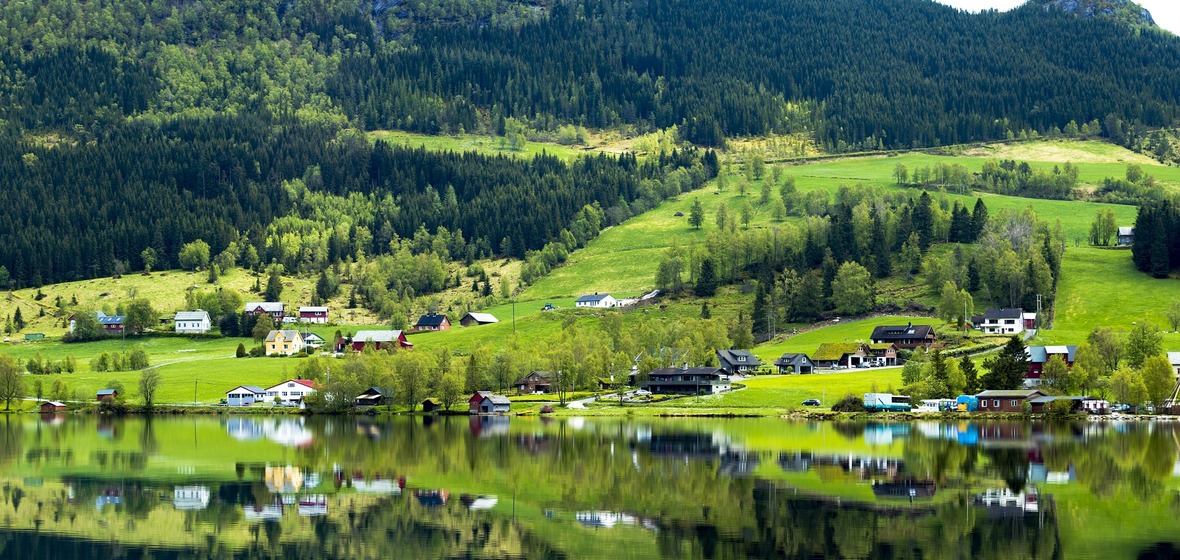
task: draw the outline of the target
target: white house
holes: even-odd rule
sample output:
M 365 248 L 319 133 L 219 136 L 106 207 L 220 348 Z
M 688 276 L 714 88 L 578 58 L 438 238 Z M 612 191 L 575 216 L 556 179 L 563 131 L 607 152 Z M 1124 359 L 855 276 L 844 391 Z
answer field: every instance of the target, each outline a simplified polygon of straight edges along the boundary
M 986 334 L 998 334 L 1005 335 L 1018 334 L 1024 332 L 1024 311 L 1019 308 L 1002 308 L 1000 309 L 987 309 L 983 315 L 973 317 L 972 322 L 975 328 Z
M 326 341 L 320 336 L 313 332 L 309 332 L 303 335 L 303 338 L 305 346 L 310 348 L 317 349 L 321 348 Z
M 1180 379 L 1180 352 L 1167 352 L 1168 359 L 1174 370 L 1175 375 Z
M 596 293 L 591 295 L 585 295 L 578 298 L 575 302 L 575 307 L 582 308 L 612 308 L 618 306 L 618 301 L 609 294 L 600 294 Z
M 266 390 L 256 386 L 239 386 L 227 392 L 226 397 L 227 406 L 249 406 L 257 402 L 265 401 L 267 394 Z
M 211 495 L 209 488 L 205 486 L 176 486 L 174 489 L 173 503 L 176 510 L 186 511 L 197 510 L 204 510 L 208 505 Z
M 269 314 L 277 322 L 282 320 L 285 315 L 285 305 L 281 302 L 246 302 L 243 313 L 258 316 L 264 314 Z
M 329 310 L 329 306 L 301 306 L 298 310 L 298 318 L 299 322 L 322 324 L 328 323 Z
M 286 381 L 266 389 L 266 398 L 273 401 L 277 396 L 283 404 L 300 404 L 305 396 L 316 392 L 314 384 L 311 380 L 296 379 Z
M 211 328 L 211 320 L 208 312 L 199 309 L 194 311 L 181 311 L 176 313 L 174 317 L 174 328 L 176 333 L 195 334 L 201 334 L 208 333 Z

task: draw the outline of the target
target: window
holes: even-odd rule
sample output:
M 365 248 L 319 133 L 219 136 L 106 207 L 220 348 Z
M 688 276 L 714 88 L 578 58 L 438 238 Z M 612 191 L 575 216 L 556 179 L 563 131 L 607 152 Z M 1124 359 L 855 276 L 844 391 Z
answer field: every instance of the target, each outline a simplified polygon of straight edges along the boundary
M 1011 402 L 1011 406 L 1014 408 L 1020 407 L 1017 400 L 1013 400 Z
M 1000 402 L 998 399 L 993 401 L 993 407 L 997 408 L 1000 407 Z
M 982 408 L 987 408 L 987 402 L 988 401 L 984 400 L 982 402 Z

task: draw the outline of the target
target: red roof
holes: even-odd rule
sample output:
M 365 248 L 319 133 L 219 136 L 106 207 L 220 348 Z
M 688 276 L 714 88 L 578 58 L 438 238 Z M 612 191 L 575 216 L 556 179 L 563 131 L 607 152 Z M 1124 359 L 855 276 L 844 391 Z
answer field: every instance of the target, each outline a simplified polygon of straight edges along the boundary
M 310 388 L 314 388 L 315 386 L 314 381 L 310 380 L 302 379 L 295 379 L 289 381 L 303 385 Z

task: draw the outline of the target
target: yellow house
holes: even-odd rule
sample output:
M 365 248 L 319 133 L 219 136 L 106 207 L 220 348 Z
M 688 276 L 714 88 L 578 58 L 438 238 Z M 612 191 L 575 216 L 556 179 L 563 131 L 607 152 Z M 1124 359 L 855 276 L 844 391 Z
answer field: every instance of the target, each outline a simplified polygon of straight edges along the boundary
M 296 330 L 272 330 L 268 335 L 265 342 L 265 353 L 267 356 L 280 355 L 284 355 L 289 356 L 303 351 L 305 343 L 300 332 Z

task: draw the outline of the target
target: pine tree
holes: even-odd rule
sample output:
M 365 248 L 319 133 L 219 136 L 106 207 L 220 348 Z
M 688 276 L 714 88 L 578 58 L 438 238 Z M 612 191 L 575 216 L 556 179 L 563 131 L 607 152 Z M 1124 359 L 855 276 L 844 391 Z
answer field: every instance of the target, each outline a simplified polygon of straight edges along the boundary
M 981 381 L 984 389 L 993 390 L 1013 390 L 1021 387 L 1029 369 L 1029 363 L 1024 344 L 1018 336 L 1013 336 L 997 355 L 986 361 L 984 365 L 990 370 L 983 376 Z
M 706 258 L 702 261 L 700 271 L 696 285 L 694 290 L 697 296 L 704 297 L 710 297 L 714 295 L 718 285 L 718 281 L 712 258 Z
M 16 308 L 12 318 L 13 327 L 16 332 L 20 332 L 25 328 L 26 324 L 23 318 L 21 310 L 19 306 Z
M 967 395 L 974 395 L 980 391 L 979 386 L 978 372 L 975 363 L 970 356 L 964 356 L 960 361 L 960 369 L 963 374 L 966 381 L 966 385 L 964 390 Z

